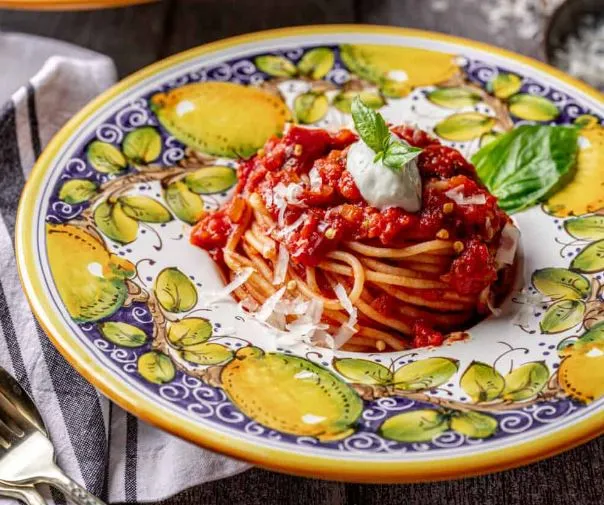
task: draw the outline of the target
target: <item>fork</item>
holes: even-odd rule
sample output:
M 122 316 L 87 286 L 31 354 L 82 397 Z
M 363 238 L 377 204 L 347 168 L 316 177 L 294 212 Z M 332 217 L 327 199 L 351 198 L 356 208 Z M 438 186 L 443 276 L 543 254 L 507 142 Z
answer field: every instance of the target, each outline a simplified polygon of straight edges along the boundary
M 18 500 L 28 505 L 48 505 L 44 499 L 33 486 L 20 486 L 12 485 L 0 482 L 0 495 Z
M 67 476 L 54 462 L 54 448 L 50 440 L 46 436 L 41 418 L 33 402 L 17 382 L 4 369 L 0 368 L 0 481 L 7 485 L 26 486 L 34 486 L 40 484 L 47 484 L 56 488 L 78 505 L 106 505 L 102 501 L 87 491 Z

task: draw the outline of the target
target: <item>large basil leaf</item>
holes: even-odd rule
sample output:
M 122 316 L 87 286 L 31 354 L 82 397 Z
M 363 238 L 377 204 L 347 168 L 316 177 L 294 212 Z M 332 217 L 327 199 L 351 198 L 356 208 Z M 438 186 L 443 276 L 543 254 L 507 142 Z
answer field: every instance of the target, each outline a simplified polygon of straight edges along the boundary
M 578 130 L 574 127 L 533 125 L 524 125 L 500 136 L 480 149 L 472 158 L 480 178 L 492 193 L 498 197 L 500 206 L 510 213 L 522 210 L 549 196 L 570 180 L 574 174 L 574 168 L 576 163 Z

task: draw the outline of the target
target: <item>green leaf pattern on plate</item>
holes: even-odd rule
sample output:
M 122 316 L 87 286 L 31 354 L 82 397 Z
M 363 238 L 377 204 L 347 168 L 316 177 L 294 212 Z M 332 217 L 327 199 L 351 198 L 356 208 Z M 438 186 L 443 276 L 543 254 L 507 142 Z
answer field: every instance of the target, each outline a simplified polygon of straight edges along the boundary
M 522 86 L 522 79 L 514 74 L 504 73 L 500 73 L 487 84 L 487 90 L 492 93 L 498 98 L 503 99 L 507 99 L 519 92 Z
M 544 295 L 555 300 L 562 299 L 579 300 L 587 297 L 590 290 L 590 282 L 586 277 L 580 274 L 564 268 L 553 268 L 548 268 L 537 270 L 532 274 L 532 283 L 537 290 Z
M 591 345 L 595 343 L 604 344 L 604 321 L 595 325 L 588 331 L 584 334 L 578 338 L 572 337 L 572 344 L 575 349 L 579 349 L 583 347 Z
M 181 355 L 183 359 L 189 362 L 200 365 L 216 365 L 222 363 L 231 359 L 234 353 L 226 346 L 216 343 L 202 343 L 199 344 L 187 346 L 182 350 Z
M 111 144 L 102 141 L 94 140 L 88 147 L 86 155 L 89 162 L 97 171 L 107 174 L 115 174 L 123 170 L 127 167 L 127 162 L 124 156 L 120 150 Z
M 560 300 L 554 303 L 546 310 L 540 323 L 541 332 L 547 334 L 559 333 L 570 329 L 582 322 L 586 307 L 584 302 L 579 300 L 568 299 L 566 300 Z
M 543 361 L 535 362 L 526 363 L 515 369 L 505 376 L 505 385 L 502 396 L 505 400 L 516 401 L 522 401 L 527 400 L 533 397 L 543 389 L 549 378 L 549 370 L 547 366 Z
M 519 94 L 509 98 L 509 109 L 512 114 L 517 117 L 525 120 L 545 122 L 546 121 L 551 121 L 557 118 L 560 113 L 555 104 L 548 99 L 540 96 L 525 94 Z
M 316 48 L 309 51 L 301 58 L 298 64 L 298 72 L 302 75 L 315 80 L 321 79 L 327 75 L 334 65 L 335 55 L 331 49 L 322 47 L 324 48 Z
M 119 197 L 118 200 L 125 214 L 136 220 L 151 223 L 165 223 L 172 220 L 172 216 L 165 206 L 150 197 L 137 195 Z
M 148 381 L 157 384 L 164 384 L 173 380 L 175 376 L 176 370 L 172 360 L 166 355 L 157 351 L 151 351 L 144 354 L 138 359 L 137 368 L 140 375 Z
M 505 383 L 504 379 L 500 373 L 492 366 L 478 361 L 473 361 L 465 371 L 460 380 L 460 385 L 474 403 L 488 402 L 496 399 L 504 389 Z
M 329 108 L 329 102 L 327 96 L 323 93 L 310 91 L 297 96 L 294 101 L 294 114 L 297 121 L 302 124 L 312 124 L 317 122 L 323 118 L 326 115 Z
M 486 146 L 487 145 L 497 139 L 497 138 L 500 134 L 500 133 L 492 131 L 484 134 L 480 137 L 480 147 Z
M 70 204 L 76 204 L 88 201 L 98 193 L 98 186 L 95 182 L 84 179 L 72 179 L 65 182 L 62 186 L 59 192 L 59 199 Z
M 567 220 L 564 223 L 565 230 L 572 236 L 578 239 L 592 241 L 604 239 L 604 215 L 591 215 L 593 216 L 580 217 Z
M 450 87 L 448 88 L 438 88 L 428 93 L 427 97 L 429 101 L 439 106 L 451 109 L 460 109 L 464 107 L 472 106 L 481 101 L 481 96 L 477 92 L 467 88 L 461 87 Z
M 177 181 L 169 184 L 165 191 L 165 200 L 169 207 L 177 218 L 191 225 L 196 223 L 205 213 L 203 200 L 201 196 L 191 191 L 187 185 L 181 181 Z
M 431 389 L 439 386 L 447 382 L 458 370 L 458 363 L 452 359 L 440 357 L 433 357 L 420 360 L 404 365 L 397 370 L 394 375 L 394 383 L 397 389 L 412 391 L 417 391 Z
M 145 165 L 152 162 L 158 158 L 161 153 L 162 147 L 162 140 L 160 134 L 155 128 L 149 126 L 145 126 L 136 129 L 130 132 L 126 135 L 122 145 L 122 151 L 126 158 L 136 165 Z
M 171 344 L 178 348 L 185 348 L 206 342 L 212 336 L 212 323 L 207 319 L 194 317 L 191 317 L 170 323 L 167 336 Z
M 352 102 L 358 95 L 364 104 L 373 109 L 378 109 L 385 105 L 385 100 L 379 93 L 370 91 L 342 91 L 335 96 L 333 102 L 334 107 L 344 113 L 349 114 L 351 113 Z
M 589 114 L 584 114 L 577 117 L 572 123 L 582 128 L 592 127 L 599 124 L 599 120 L 596 116 Z
M 99 324 L 99 328 L 103 336 L 109 341 L 119 346 L 131 348 L 135 348 L 144 345 L 147 339 L 147 336 L 144 331 L 137 327 L 127 323 L 108 321 Z
M 177 268 L 172 267 L 164 269 L 160 272 L 155 281 L 154 288 L 155 295 L 160 305 L 168 312 L 177 313 L 189 311 L 196 305 L 198 299 L 197 290 L 189 278 Z
M 570 267 L 574 270 L 585 273 L 595 273 L 604 270 L 604 240 L 600 240 L 590 244 L 582 250 L 579 253 L 572 261 Z
M 429 409 L 425 409 L 399 414 L 394 416 L 386 420 L 380 428 L 380 433 L 384 438 L 401 442 L 429 442 L 436 436 L 448 430 L 449 426 L 448 418 L 439 411 Z
M 128 216 L 124 211 L 120 203 L 118 202 L 112 204 L 105 200 L 95 208 L 94 215 L 94 219 L 95 223 L 101 232 L 109 238 L 117 242 L 124 244 L 128 244 L 132 242 L 136 239 L 138 231 L 138 224 L 136 220 Z
M 258 69 L 274 77 L 292 77 L 296 75 L 297 71 L 296 66 L 283 56 L 269 55 L 264 55 L 262 56 L 256 57 L 254 61 Z
M 344 358 L 340 359 L 334 359 L 333 364 L 335 369 L 342 375 L 354 383 L 373 385 L 384 385 L 392 382 L 392 373 L 388 368 L 381 364 L 369 360 L 350 358 Z
M 237 183 L 237 176 L 235 170 L 227 166 L 220 166 L 210 166 L 202 168 L 188 175 L 184 178 L 184 182 L 191 191 L 198 194 L 206 195 L 225 192 Z
M 472 438 L 487 438 L 491 436 L 496 432 L 498 425 L 497 419 L 487 414 L 470 411 L 468 412 L 461 412 L 452 416 L 450 423 L 451 428 L 457 432 Z
M 435 126 L 434 131 L 438 136 L 447 140 L 456 141 L 468 141 L 477 138 L 490 131 L 494 126 L 496 122 L 495 118 L 476 112 L 467 112 L 463 113 L 459 113 L 449 116 L 440 122 Z
M 404 97 L 409 94 L 411 89 L 408 83 L 404 81 L 398 81 L 390 79 L 383 79 L 380 84 L 379 88 L 381 93 L 386 97 L 395 99 Z

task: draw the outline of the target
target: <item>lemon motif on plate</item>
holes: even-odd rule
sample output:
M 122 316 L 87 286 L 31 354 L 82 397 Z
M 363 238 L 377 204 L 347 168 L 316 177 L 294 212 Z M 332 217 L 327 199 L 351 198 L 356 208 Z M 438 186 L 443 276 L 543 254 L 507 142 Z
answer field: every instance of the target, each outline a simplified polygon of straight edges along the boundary
M 594 212 L 604 207 L 604 171 L 602 167 L 604 163 L 604 127 L 596 125 L 583 128 L 580 133 L 580 148 L 578 152 L 576 174 L 573 180 L 545 202 L 545 211 L 559 217 L 566 217 Z
M 169 132 L 186 145 L 206 154 L 231 158 L 248 157 L 261 148 L 269 137 L 281 133 L 286 121 L 291 120 L 291 113 L 283 101 L 275 95 L 257 88 L 224 82 L 205 82 L 186 85 L 168 92 L 154 95 L 151 99 L 151 106 L 161 123 Z M 245 112 L 241 109 L 245 103 Z
M 574 399 L 588 404 L 604 395 L 604 323 L 599 323 L 593 327 L 573 344 L 562 349 L 560 353 L 563 358 L 559 368 L 558 378 L 564 392 Z
M 267 353 L 256 347 L 247 347 L 238 351 L 231 362 L 225 366 L 221 374 L 222 387 L 234 404 L 245 414 L 259 423 L 275 430 L 300 436 L 311 436 L 323 441 L 343 439 L 354 432 L 354 425 L 362 413 L 362 401 L 353 389 L 328 370 L 301 357 L 279 353 Z
M 60 225 L 48 224 L 46 231 L 49 263 L 59 294 L 71 316 L 77 323 L 93 322 L 112 315 L 122 306 L 127 296 L 127 288 L 125 280 L 135 274 L 135 268 L 133 264 L 110 253 L 102 242 L 81 227 L 73 225 Z
M 460 70 L 453 55 L 418 48 L 381 45 L 363 44 L 347 45 L 340 46 L 340 54 L 346 66 L 354 73 L 366 80 L 377 85 L 384 95 L 391 97 L 404 97 L 415 87 L 426 86 L 441 83 L 449 79 Z

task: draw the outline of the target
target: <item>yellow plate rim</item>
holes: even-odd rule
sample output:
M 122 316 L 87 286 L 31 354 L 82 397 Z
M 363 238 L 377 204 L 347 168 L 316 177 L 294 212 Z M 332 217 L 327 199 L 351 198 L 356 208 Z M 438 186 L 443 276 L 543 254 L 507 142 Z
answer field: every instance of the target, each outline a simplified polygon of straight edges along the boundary
M 486 51 L 530 66 L 551 75 L 600 102 L 604 102 L 604 96 L 587 85 L 542 62 L 482 43 L 429 31 L 374 25 L 322 25 L 270 30 L 234 37 L 211 43 L 180 53 L 151 65 L 124 79 L 95 99 L 70 120 L 50 142 L 35 165 L 21 197 L 16 224 L 16 252 L 19 274 L 27 297 L 34 313 L 53 343 L 79 373 L 118 405 L 145 421 L 173 434 L 215 451 L 277 471 L 317 478 L 370 483 L 389 483 L 420 482 L 459 478 L 489 473 L 528 464 L 554 455 L 586 442 L 604 433 L 604 408 L 573 425 L 505 450 L 493 450 L 475 454 L 424 461 L 372 462 L 337 460 L 316 455 L 296 454 L 291 450 L 268 448 L 249 441 L 237 440 L 189 420 L 175 422 L 168 409 L 159 405 L 147 402 L 137 393 L 112 376 L 105 373 L 105 368 L 88 356 L 75 336 L 59 322 L 58 315 L 50 309 L 49 298 L 37 276 L 37 260 L 34 250 L 34 241 L 27 228 L 34 218 L 36 209 L 27 204 L 38 194 L 41 182 L 53 159 L 63 144 L 91 114 L 135 84 L 165 69 L 198 56 L 246 43 L 285 37 L 318 34 L 349 33 L 392 35 L 431 39 Z

